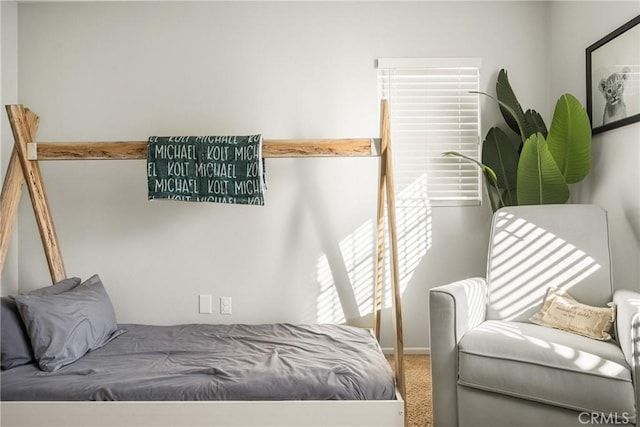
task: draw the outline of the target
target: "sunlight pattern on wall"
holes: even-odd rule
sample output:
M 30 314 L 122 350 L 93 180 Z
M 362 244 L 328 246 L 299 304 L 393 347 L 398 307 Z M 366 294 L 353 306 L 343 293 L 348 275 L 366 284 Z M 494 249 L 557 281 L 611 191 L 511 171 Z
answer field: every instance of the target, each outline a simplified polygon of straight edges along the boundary
M 398 237 L 398 244 L 399 280 L 401 292 L 405 290 L 411 280 L 416 269 L 432 245 L 432 227 L 431 208 L 427 196 L 427 175 L 423 174 L 397 196 L 396 217 Z M 390 307 L 392 298 L 389 257 L 389 243 L 388 238 L 385 242 L 385 283 L 383 297 L 383 308 Z
M 368 220 L 339 242 L 342 266 L 331 266 L 329 257 L 325 254 L 318 259 L 316 266 L 316 279 L 319 291 L 317 301 L 317 320 L 322 323 L 342 323 L 348 320 L 350 302 L 354 299 L 357 306 L 357 315 L 361 318 L 373 314 L 374 275 L 376 250 L 374 221 Z M 398 240 L 398 258 L 400 274 L 399 282 L 402 293 L 406 289 L 416 269 L 432 244 L 431 210 L 426 197 L 426 175 L 423 175 L 397 195 L 396 213 Z M 385 252 L 383 308 L 391 307 L 391 287 L 389 257 L 389 239 L 385 237 Z M 337 283 L 332 272 L 346 270 L 350 286 Z M 343 293 L 349 288 L 349 295 Z M 337 262 L 336 257 L 332 257 L 333 262 Z
M 374 312 L 372 309 L 372 304 L 374 288 L 373 284 L 375 263 L 372 248 L 374 227 L 373 226 L 373 221 L 369 220 L 340 242 L 339 246 L 347 270 L 350 283 L 352 287 L 360 316 Z
M 317 323 L 330 323 L 337 324 L 345 322 L 344 314 L 332 276 L 327 256 L 323 254 L 319 259 L 317 265 L 317 281 L 319 289 L 317 300 Z

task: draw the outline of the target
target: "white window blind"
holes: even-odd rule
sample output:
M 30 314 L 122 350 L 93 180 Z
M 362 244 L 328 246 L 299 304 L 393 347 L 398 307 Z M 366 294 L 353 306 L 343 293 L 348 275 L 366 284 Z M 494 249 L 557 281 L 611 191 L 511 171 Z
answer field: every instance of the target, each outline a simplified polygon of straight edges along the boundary
M 389 99 L 391 132 L 397 197 L 399 206 L 423 205 L 427 200 L 432 205 L 447 205 L 452 206 L 481 204 L 482 177 L 478 167 L 467 160 L 442 155 L 447 151 L 456 151 L 478 160 L 480 153 L 480 112 L 478 94 L 469 92 L 479 90 L 480 58 L 441 58 L 405 59 L 395 58 L 377 60 L 379 97 Z

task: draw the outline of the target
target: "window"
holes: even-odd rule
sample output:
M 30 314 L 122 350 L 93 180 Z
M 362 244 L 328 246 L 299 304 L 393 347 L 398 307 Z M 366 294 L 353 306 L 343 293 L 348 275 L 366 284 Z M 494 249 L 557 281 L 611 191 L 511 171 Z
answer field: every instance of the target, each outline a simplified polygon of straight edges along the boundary
M 397 199 L 398 206 L 432 205 L 458 206 L 480 204 L 482 191 L 482 177 L 478 166 L 466 160 L 442 154 L 447 151 L 456 151 L 477 160 L 480 156 L 480 118 L 479 95 L 470 91 L 479 91 L 479 80 L 480 58 L 446 58 L 398 59 L 377 59 L 379 97 L 389 99 L 389 103 Z

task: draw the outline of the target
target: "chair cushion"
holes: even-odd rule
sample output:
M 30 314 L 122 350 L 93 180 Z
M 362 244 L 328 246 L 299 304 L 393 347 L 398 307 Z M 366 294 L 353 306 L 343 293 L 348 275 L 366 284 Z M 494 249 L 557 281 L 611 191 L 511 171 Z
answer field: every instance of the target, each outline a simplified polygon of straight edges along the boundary
M 579 411 L 626 414 L 635 421 L 636 414 L 631 372 L 622 352 L 615 342 L 599 341 L 564 331 L 545 327 L 529 323 L 498 321 L 493 320 L 484 322 L 464 335 L 459 344 L 459 384 L 466 386 L 545 403 Z

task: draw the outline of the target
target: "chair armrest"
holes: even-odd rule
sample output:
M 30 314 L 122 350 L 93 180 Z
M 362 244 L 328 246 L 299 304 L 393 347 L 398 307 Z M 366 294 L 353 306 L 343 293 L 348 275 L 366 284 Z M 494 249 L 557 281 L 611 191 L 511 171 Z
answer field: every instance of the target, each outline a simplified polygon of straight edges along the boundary
M 616 323 L 616 333 L 618 340 L 627 362 L 631 368 L 635 390 L 636 408 L 640 408 L 640 293 L 629 290 L 615 290 L 613 300 L 617 306 Z
M 458 343 L 465 333 L 485 320 L 487 297 L 487 286 L 484 278 L 471 278 L 431 289 L 429 293 L 430 323 L 430 343 L 432 374 L 433 404 L 433 415 L 434 427 L 458 426 L 457 411 L 458 348 Z
M 443 316 L 452 316 L 453 324 L 446 327 L 454 326 L 454 329 L 445 331 L 450 339 L 455 337 L 455 345 L 459 341 L 466 331 L 473 328 L 481 323 L 485 320 L 487 299 L 487 287 L 485 278 L 476 277 L 433 288 L 430 291 L 430 306 L 431 328 L 433 329 L 435 320 L 437 324 L 444 320 Z

